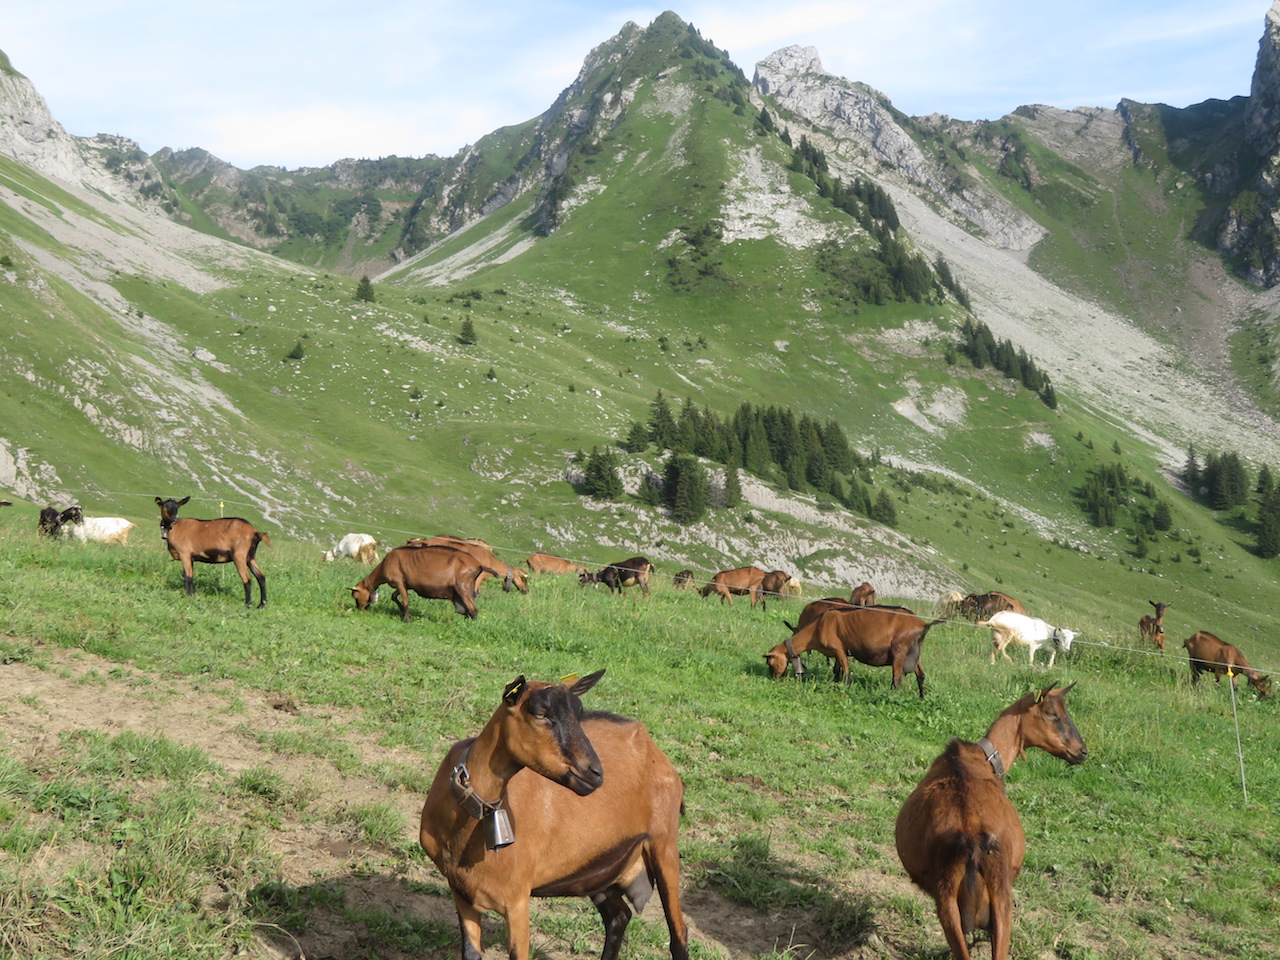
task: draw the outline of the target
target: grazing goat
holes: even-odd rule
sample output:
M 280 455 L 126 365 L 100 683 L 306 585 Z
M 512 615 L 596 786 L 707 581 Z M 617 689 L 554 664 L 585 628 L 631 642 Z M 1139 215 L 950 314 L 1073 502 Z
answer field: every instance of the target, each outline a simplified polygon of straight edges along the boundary
M 1202 672 L 1214 673 L 1216 683 L 1220 683 L 1223 674 L 1229 673 L 1231 685 L 1235 688 L 1235 674 L 1240 673 L 1245 675 L 1250 686 L 1254 687 L 1261 696 L 1270 693 L 1270 677 L 1252 668 L 1238 648 L 1205 631 L 1198 631 L 1182 644 L 1188 650 L 1192 684 L 1196 685 Z
M 865 581 L 853 588 L 849 598 L 850 603 L 860 606 L 875 606 L 877 598 L 875 589 L 869 582 Z
M 935 603 L 934 612 L 936 616 L 943 617 L 950 619 L 963 614 L 966 596 L 957 591 L 951 591 L 940 596 Z
M 405 546 L 391 549 L 378 565 L 354 587 L 350 588 L 358 610 L 364 610 L 376 599 L 378 590 L 384 584 L 390 585 L 404 623 L 410 620 L 408 601 L 410 590 L 427 599 L 442 599 L 452 601 L 456 612 L 474 620 L 478 615 L 474 602 L 481 574 L 498 575 L 492 567 L 487 567 L 466 551 L 446 546 Z
M 465 539 L 449 535 L 437 535 L 428 539 L 414 538 L 407 542 L 406 546 L 448 546 L 469 553 L 487 570 L 478 578 L 481 584 L 491 576 L 503 578 L 503 592 L 509 592 L 513 585 L 522 594 L 528 594 L 529 590 L 528 576 L 523 569 L 510 565 L 499 559 L 486 542 L 478 538 Z
M 323 553 L 323 561 L 330 562 L 344 558 L 351 558 L 363 563 L 372 565 L 377 563 L 379 559 L 376 539 L 371 535 L 363 533 L 347 533 L 332 548 Z
M 641 555 L 620 562 L 607 565 L 597 572 L 585 572 L 578 577 L 580 586 L 603 583 L 608 587 L 611 593 L 615 591 L 621 596 L 624 587 L 640 585 L 645 600 L 649 598 L 649 580 L 654 568 L 650 562 Z
M 761 582 L 758 594 L 762 611 L 767 609 L 767 601 L 769 597 L 784 598 L 798 594 L 800 585 L 799 581 L 786 571 L 775 570 L 765 574 Z
M 530 572 L 536 574 L 571 574 L 580 575 L 587 571 L 584 565 L 557 556 L 544 553 L 533 553 L 525 560 Z
M 974 621 L 990 619 L 993 614 L 1005 611 L 1009 611 L 1022 615 L 1027 615 L 1022 603 L 1003 593 L 993 591 L 985 594 L 970 594 L 965 596 L 961 602 L 959 612 L 967 618 Z
M 39 515 L 38 524 L 38 530 L 41 535 L 52 538 L 57 536 L 62 523 L 59 511 L 54 507 L 49 506 L 42 509 Z
M 1138 626 L 1141 640 L 1150 639 L 1154 641 L 1160 651 L 1165 651 L 1165 633 L 1163 623 L 1165 611 L 1172 603 L 1157 603 L 1153 601 L 1147 601 L 1155 609 L 1155 616 L 1145 615 L 1140 618 Z
M 685 569 L 676 573 L 673 578 L 673 586 L 677 589 L 693 589 L 695 585 L 693 570 Z
M 784 621 L 784 625 L 794 633 L 799 629 L 809 624 L 830 610 L 845 610 L 860 606 L 842 598 L 823 598 L 808 603 L 802 610 L 796 625 L 794 626 Z
M 790 662 L 796 676 L 804 673 L 798 655 L 814 649 L 835 661 L 833 680 L 851 682 L 848 664 L 849 655 L 869 666 L 892 666 L 892 689 L 898 689 L 906 672 L 915 672 L 920 697 L 924 696 L 925 674 L 920 663 L 921 647 L 930 628 L 943 621 L 937 620 L 927 623 L 905 608 L 884 606 L 868 607 L 851 606 L 844 610 L 832 609 L 808 624 L 793 631 L 793 635 L 764 655 L 772 678 L 781 678 Z
M 1059 649 L 1067 653 L 1077 633 L 1071 630 L 1052 626 L 1040 619 L 1006 610 L 991 615 L 990 619 L 977 621 L 977 626 L 989 626 L 992 631 L 993 646 L 990 662 L 994 665 L 997 653 L 1012 661 L 1005 649 L 1010 643 L 1029 646 L 1029 662 L 1034 665 L 1036 651 L 1049 650 L 1048 668 L 1052 668 Z
M 455 743 L 437 769 L 422 810 L 419 842 L 451 888 L 462 932 L 462 960 L 478 960 L 483 954 L 481 917 L 489 909 L 506 920 L 508 960 L 527 960 L 530 950 L 530 897 L 589 896 L 602 917 L 605 933 L 602 960 L 616 960 L 633 910 L 640 913 L 656 885 L 666 917 L 672 960 L 688 959 L 688 930 L 680 907 L 678 833 L 684 787 L 675 768 L 639 722 L 608 713 L 583 711 L 579 697 L 597 682 L 603 670 L 569 684 L 528 681 L 522 675 L 507 686 L 497 709 L 478 735 Z
M 63 535 L 80 542 L 115 543 L 126 546 L 131 532 L 137 525 L 124 518 L 116 517 L 86 517 L 82 515 L 79 520 L 69 519 L 58 531 Z
M 734 595 L 741 596 L 745 595 L 750 597 L 751 606 L 755 607 L 760 598 L 761 587 L 767 572 L 755 566 L 748 566 L 717 572 L 713 577 L 702 589 L 701 596 L 705 598 L 714 593 L 720 597 L 722 605 L 726 600 L 732 606 Z
M 189 501 L 189 496 L 179 500 L 154 498 L 160 509 L 160 525 L 163 539 L 172 558 L 182 563 L 184 590 L 189 597 L 193 595 L 193 563 L 234 563 L 243 584 L 246 608 L 251 606 L 252 589 L 249 578 L 251 573 L 258 583 L 260 598 L 259 608 L 265 607 L 267 600 L 265 575 L 256 561 L 256 553 L 261 542 L 270 545 L 269 537 L 241 518 L 195 519 L 178 517 L 178 509 Z
M 1058 691 L 1051 686 L 1026 695 L 1002 712 L 977 743 L 953 739 L 903 804 L 894 826 L 898 856 L 912 881 L 935 900 L 938 917 L 953 959 L 969 960 L 967 937 L 976 928 L 986 929 L 991 938 L 993 960 L 1007 960 L 1012 930 L 1012 886 L 1021 871 L 1025 852 L 1025 836 L 1017 812 L 1006 795 L 1005 774 L 1029 747 L 1037 747 L 1074 765 L 1087 759 L 1086 747 L 1067 710 L 1064 695 L 1074 684 Z

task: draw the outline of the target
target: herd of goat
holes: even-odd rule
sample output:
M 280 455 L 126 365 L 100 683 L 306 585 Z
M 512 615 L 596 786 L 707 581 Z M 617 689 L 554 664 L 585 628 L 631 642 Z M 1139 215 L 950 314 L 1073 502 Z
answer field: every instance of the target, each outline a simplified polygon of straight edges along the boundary
M 529 898 L 578 895 L 593 900 L 605 925 L 603 960 L 617 960 L 627 924 L 657 889 L 667 920 L 672 960 L 688 960 L 688 933 L 680 905 L 678 835 L 684 788 L 677 771 L 640 723 L 613 714 L 583 711 L 580 699 L 605 671 L 552 684 L 517 678 L 507 686 L 491 719 L 476 736 L 457 742 L 441 761 L 421 813 L 420 844 L 453 890 L 466 960 L 482 956 L 480 918 L 486 910 L 506 919 L 509 957 L 527 960 L 530 949 Z M 1078 765 L 1088 754 L 1064 702 L 1072 686 L 1030 692 L 1005 709 L 976 743 L 953 738 L 901 807 L 894 830 L 898 855 L 910 879 L 935 900 L 938 919 L 953 957 L 969 958 L 968 936 L 976 929 L 988 931 L 994 960 L 1006 960 L 1012 927 L 1012 884 L 1022 868 L 1026 837 L 1003 784 L 1009 768 L 1031 746 Z M 864 581 L 847 598 L 823 598 L 806 604 L 786 640 L 763 655 L 771 677 L 805 674 L 802 655 L 817 650 L 833 663 L 833 679 L 850 682 L 849 660 L 892 668 L 893 689 L 912 672 L 924 697 L 921 645 L 931 628 L 959 616 L 992 630 L 991 663 L 1011 645 L 1027 646 L 1031 663 L 1044 650 L 1051 668 L 1059 651 L 1068 652 L 1076 633 L 1028 615 L 1020 602 L 1003 593 L 945 594 L 928 622 L 904 607 L 878 604 L 874 586 Z M 527 594 L 530 574 L 575 575 L 583 586 L 604 584 L 612 594 L 636 586 L 647 600 L 654 567 L 641 555 L 592 571 L 577 562 L 540 552 L 526 558 L 527 570 L 501 561 L 483 540 L 446 536 L 412 539 L 379 557 L 377 542 L 368 534 L 348 534 L 322 555 L 325 562 L 349 557 L 373 568 L 351 591 L 357 608 L 365 611 L 385 584 L 407 623 L 410 594 L 451 601 L 457 613 L 475 619 L 479 585 L 490 577 Z M 266 579 L 255 554 L 268 537 L 243 518 L 194 519 L 177 516 L 187 501 L 157 498 L 163 542 L 182 567 L 184 591 L 193 594 L 193 563 L 234 563 L 243 583 L 246 608 L 252 604 L 251 575 L 259 586 L 260 607 L 267 605 Z M 752 607 L 799 592 L 799 581 L 784 571 L 749 566 L 717 572 L 701 587 L 702 598 L 748 596 Z M 1237 648 L 1202 630 L 1185 640 L 1194 684 L 1202 672 L 1245 678 L 1261 694 L 1269 693 L 1270 679 L 1251 667 Z M 134 524 L 121 518 L 89 518 L 77 507 L 42 510 L 38 530 L 48 536 L 125 544 Z M 1165 650 L 1164 615 L 1170 604 L 1150 601 L 1155 613 L 1139 620 L 1139 636 Z M 683 569 L 672 578 L 676 588 L 696 589 L 694 572 Z

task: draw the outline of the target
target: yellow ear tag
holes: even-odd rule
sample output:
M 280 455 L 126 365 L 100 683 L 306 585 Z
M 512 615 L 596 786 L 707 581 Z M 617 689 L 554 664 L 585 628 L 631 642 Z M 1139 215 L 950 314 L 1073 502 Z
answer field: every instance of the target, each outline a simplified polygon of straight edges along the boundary
M 576 682 L 579 678 L 579 674 L 575 673 L 563 676 L 558 682 L 562 685 L 569 685 Z
M 1228 666 L 1226 672 L 1227 678 L 1231 679 L 1235 676 L 1234 672 L 1230 666 Z

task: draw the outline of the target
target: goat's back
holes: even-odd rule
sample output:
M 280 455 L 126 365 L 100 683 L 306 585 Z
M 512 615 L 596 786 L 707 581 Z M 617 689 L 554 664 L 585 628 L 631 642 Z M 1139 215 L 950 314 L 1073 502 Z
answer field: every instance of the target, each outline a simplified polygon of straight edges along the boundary
M 904 608 L 880 606 L 830 610 L 813 624 L 823 646 L 834 646 L 837 641 L 850 654 L 863 663 L 872 666 L 885 666 L 893 662 L 895 648 L 903 644 L 910 644 L 920 637 L 926 626 L 926 622 Z

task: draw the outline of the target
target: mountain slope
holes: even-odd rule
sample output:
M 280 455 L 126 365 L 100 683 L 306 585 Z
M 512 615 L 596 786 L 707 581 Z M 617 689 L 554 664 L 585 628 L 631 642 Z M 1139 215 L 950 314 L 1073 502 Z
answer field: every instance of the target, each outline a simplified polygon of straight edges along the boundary
M 1225 331 L 1271 301 L 1238 286 L 1174 225 L 1196 208 L 1147 136 L 1142 166 L 1125 145 L 1150 113 L 1027 109 L 993 126 L 900 116 L 883 95 L 824 73 L 814 51 L 783 51 L 758 68 L 755 89 L 725 56 L 672 14 L 643 29 L 631 24 L 589 55 L 578 79 L 541 118 L 488 136 L 455 159 L 338 164 L 318 171 L 233 171 L 200 150 L 138 158 L 125 142 L 67 139 L 19 74 L 6 73 L 7 121 L 0 125 L 5 308 L 21 332 L 2 348 L 0 482 L 33 502 L 82 500 L 90 510 L 152 520 L 152 496 L 204 491 L 206 516 L 222 502 L 314 542 L 355 527 L 386 537 L 442 532 L 480 535 L 513 554 L 544 548 L 601 564 L 619 550 L 708 571 L 745 562 L 797 570 L 810 583 L 837 585 L 873 577 L 886 595 L 928 597 L 953 587 L 1008 582 L 1048 604 L 1090 587 L 1092 565 L 1105 560 L 1115 604 L 1191 546 L 1225 551 L 1241 579 L 1234 585 L 1207 571 L 1194 590 L 1216 609 L 1268 570 L 1241 539 L 1162 479 L 1191 445 L 1237 449 L 1261 464 L 1274 455 L 1275 425 L 1231 387 Z M 897 507 L 897 531 L 844 508 L 831 493 L 774 469 L 743 481 L 749 505 L 682 526 L 635 496 L 666 455 L 652 448 L 622 457 L 629 497 L 615 504 L 582 498 L 575 453 L 618 441 L 649 415 L 657 390 L 728 419 L 744 401 L 839 424 L 867 459 L 842 485 L 862 484 Z M 1113 529 L 1092 527 L 1078 501 L 1091 472 L 1115 457 L 1173 507 L 1177 524 L 1154 561 L 1134 556 L 1134 519 Z M 956 358 L 966 308 L 930 268 L 942 258 L 960 279 L 977 317 L 1048 370 L 1062 402 L 1055 411 L 1014 381 Z M 1123 271 L 1098 254 L 1092 212 L 1115 205 L 1110 224 L 1135 225 Z M 385 264 L 373 303 L 355 297 L 355 281 L 283 258 L 318 266 Z M 1171 288 L 1203 301 L 1194 333 L 1141 305 L 1168 305 Z M 1203 280 L 1142 292 L 1157 270 L 1143 243 Z M 261 230 L 272 221 L 316 228 L 315 242 L 284 229 L 270 256 Z M 1202 145 L 1235 122 L 1231 111 L 1196 128 Z M 1123 212 L 1142 203 L 1165 206 L 1139 224 Z M 1192 137 L 1166 141 L 1185 167 Z

